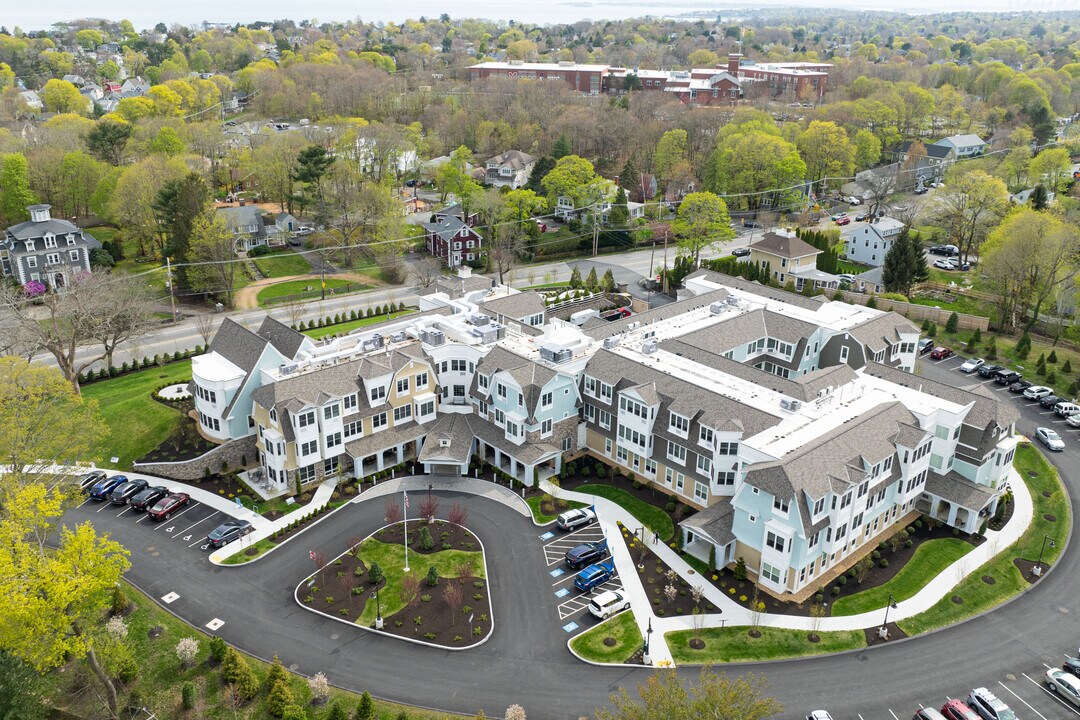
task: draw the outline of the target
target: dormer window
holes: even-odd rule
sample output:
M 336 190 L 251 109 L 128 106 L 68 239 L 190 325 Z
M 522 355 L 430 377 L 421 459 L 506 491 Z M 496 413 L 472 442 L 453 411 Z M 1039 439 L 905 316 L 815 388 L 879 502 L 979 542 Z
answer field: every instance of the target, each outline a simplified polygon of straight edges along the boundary
M 68 234 L 66 237 L 67 245 L 70 246 L 74 246 L 76 243 L 75 236 L 72 234 Z
M 55 248 L 57 244 L 55 236 L 49 235 L 45 235 L 44 240 L 46 249 Z
M 35 246 L 35 241 L 31 240 L 25 241 L 26 250 L 30 252 L 37 250 Z
M 689 426 L 689 419 L 676 413 L 670 413 L 670 428 L 675 432 L 684 436 L 687 434 Z

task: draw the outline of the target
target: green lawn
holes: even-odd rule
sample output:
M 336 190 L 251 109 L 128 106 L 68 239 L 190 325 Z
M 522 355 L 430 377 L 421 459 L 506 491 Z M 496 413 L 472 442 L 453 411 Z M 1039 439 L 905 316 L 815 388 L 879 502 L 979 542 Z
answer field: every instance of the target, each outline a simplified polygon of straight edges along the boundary
M 305 279 L 289 281 L 274 284 L 261 289 L 256 297 L 260 306 L 271 305 L 290 296 L 300 296 L 300 299 L 312 299 L 321 297 L 320 282 L 319 278 L 312 275 L 311 279 Z M 328 296 L 332 289 L 338 294 L 345 292 L 354 292 L 370 289 L 370 285 L 353 282 L 337 278 L 327 278 L 325 282 Z
M 83 391 L 85 396 L 97 400 L 103 417 L 110 430 L 97 449 L 103 467 L 129 468 L 132 462 L 156 447 L 167 438 L 184 417 L 179 411 L 156 401 L 150 395 L 160 385 L 188 380 L 191 376 L 191 360 L 182 360 L 87 385 Z M 114 455 L 120 460 L 114 464 L 108 461 Z
M 1070 508 L 1068 498 L 1055 470 L 1033 446 L 1025 443 L 1017 448 L 1014 466 L 1026 482 L 1034 502 L 1034 517 L 1031 524 L 1016 544 L 1002 549 L 997 556 L 974 571 L 951 592 L 927 611 L 897 624 L 909 636 L 948 625 L 996 606 L 1025 589 L 1027 584 L 1013 563 L 1013 558 L 1022 557 L 1033 561 L 1038 559 L 1045 535 L 1055 540 L 1055 547 L 1047 546 L 1043 555 L 1043 563 L 1052 563 L 1062 551 L 1071 523 Z M 981 580 L 984 575 L 994 578 L 996 582 L 990 586 Z M 963 604 L 956 604 L 952 600 L 953 595 L 964 599 Z M 1057 519 L 1052 522 L 1045 519 L 1047 513 Z M 1050 497 L 1043 497 L 1043 491 L 1050 493 Z
M 375 324 L 414 313 L 416 309 L 408 309 L 403 311 L 396 311 L 388 315 L 384 314 L 370 317 L 366 317 L 353 321 L 322 327 L 311 328 L 303 332 L 314 339 L 320 339 L 329 335 L 347 333 L 355 329 Z
M 653 531 L 657 532 L 662 540 L 669 541 L 674 535 L 674 525 L 670 517 L 663 509 L 638 499 L 626 491 L 608 485 L 586 484 L 575 489 L 576 492 L 592 494 L 611 500 L 633 515 L 641 524 Z
M 255 559 L 264 553 L 277 546 L 276 544 L 265 538 L 257 541 L 254 545 L 246 547 L 221 561 L 224 565 L 237 565 L 246 563 Z M 249 556 L 246 551 L 253 548 L 257 551 Z
M 948 302 L 933 298 L 921 297 L 914 297 L 910 299 L 912 304 L 930 307 L 937 307 L 947 311 L 954 311 L 958 313 L 986 317 L 991 317 L 993 310 L 989 303 L 969 296 L 958 295 L 954 301 Z
M 557 515 L 548 515 L 542 512 L 541 507 L 541 502 L 545 496 L 541 495 L 535 495 L 526 498 L 526 502 L 532 512 L 533 518 L 537 523 L 544 524 L 551 522 L 557 518 Z M 566 509 L 573 509 L 587 507 L 585 503 L 573 501 L 567 501 Z
M 820 641 L 816 643 L 809 642 L 807 631 L 764 627 L 759 628 L 762 637 L 756 638 L 750 637 L 745 626 L 720 628 L 708 628 L 698 632 L 691 630 L 667 632 L 664 636 L 676 664 L 709 664 L 764 661 L 833 653 L 866 647 L 865 635 L 862 630 L 827 632 L 819 632 Z M 706 645 L 700 651 L 691 648 L 689 643 L 695 636 L 700 637 Z
M 274 278 L 308 274 L 311 270 L 311 264 L 305 257 L 290 249 L 282 249 L 263 256 L 250 256 L 254 263 L 263 275 L 270 278 Z
M 643 644 L 643 638 L 637 625 L 632 611 L 625 611 L 579 635 L 571 640 L 570 647 L 583 658 L 597 663 L 625 663 Z M 604 638 L 613 637 L 616 642 L 610 647 L 604 644 Z
M 123 589 L 136 607 L 125 619 L 128 625 L 126 645 L 131 648 L 139 673 L 131 684 L 120 688 L 122 701 L 127 700 L 128 692 L 137 693 L 148 710 L 160 718 L 196 717 L 208 720 L 268 720 L 272 717 L 266 707 L 267 691 L 264 687 L 255 699 L 235 710 L 224 708 L 225 688 L 218 665 L 209 662 L 209 635 L 188 625 L 160 607 L 133 587 L 124 582 Z M 94 684 L 87 686 L 85 662 L 78 661 L 62 669 L 44 675 L 46 705 L 72 713 L 63 717 L 95 717 L 101 714 L 101 700 Z M 379 720 L 389 720 L 405 713 L 410 720 L 449 720 L 465 716 L 421 709 L 375 700 Z M 306 679 L 301 675 L 289 674 L 289 684 L 298 704 L 308 708 L 308 719 L 325 720 L 329 713 L 329 705 L 319 708 L 310 708 L 311 695 Z M 191 668 L 180 668 L 174 648 L 182 638 L 194 638 L 199 645 L 195 661 Z M 359 694 L 331 688 L 331 700 L 340 703 L 350 717 L 359 702 Z M 195 684 L 196 708 L 190 711 L 180 710 L 181 687 L 186 681 Z M 269 664 L 244 654 L 262 687 L 269 670 Z M 286 665 L 290 664 L 290 648 L 279 649 Z M 379 687 L 370 687 L 371 694 L 378 695 Z M 150 630 L 156 628 L 153 640 Z
M 854 615 L 885 607 L 890 593 L 897 602 L 910 598 L 916 594 L 947 567 L 974 548 L 971 544 L 955 538 L 942 538 L 928 541 L 919 546 L 910 561 L 890 580 L 882 585 L 838 600 L 833 604 L 831 614 L 835 616 Z
M 404 608 L 404 603 L 400 600 L 401 580 L 404 574 L 404 547 L 400 544 L 387 544 L 371 536 L 361 544 L 361 557 L 366 566 L 370 568 L 373 562 L 378 562 L 388 580 L 380 592 L 381 609 L 383 617 L 390 617 Z M 423 580 L 430 566 L 434 566 L 441 578 L 457 577 L 456 567 L 466 561 L 471 561 L 474 569 L 474 576 L 478 579 L 485 579 L 483 552 L 452 549 L 422 555 L 412 551 L 409 556 L 410 574 Z M 356 622 L 365 626 L 372 624 L 376 617 L 376 601 L 369 598 L 362 613 Z

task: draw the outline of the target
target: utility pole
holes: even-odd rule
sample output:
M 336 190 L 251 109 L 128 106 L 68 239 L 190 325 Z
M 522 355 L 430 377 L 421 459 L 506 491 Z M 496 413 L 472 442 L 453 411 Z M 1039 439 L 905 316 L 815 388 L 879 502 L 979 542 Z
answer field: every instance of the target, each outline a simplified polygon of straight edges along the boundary
M 598 246 L 599 226 L 597 214 L 594 207 L 593 216 L 593 250 L 592 254 L 594 257 L 598 255 Z
M 170 297 L 172 312 L 172 322 L 177 323 L 177 315 L 175 302 L 174 283 L 171 268 L 171 257 L 167 256 L 166 260 L 167 264 L 167 280 L 170 293 Z
M 663 260 L 662 283 L 662 292 L 667 295 L 668 287 L 668 279 L 667 256 L 668 232 L 665 228 L 664 235 L 664 255 Z
M 648 302 L 651 309 L 651 296 L 655 283 L 653 277 L 655 272 L 654 265 L 655 245 L 654 241 L 651 246 L 649 267 L 648 270 L 648 280 L 647 284 L 648 294 Z

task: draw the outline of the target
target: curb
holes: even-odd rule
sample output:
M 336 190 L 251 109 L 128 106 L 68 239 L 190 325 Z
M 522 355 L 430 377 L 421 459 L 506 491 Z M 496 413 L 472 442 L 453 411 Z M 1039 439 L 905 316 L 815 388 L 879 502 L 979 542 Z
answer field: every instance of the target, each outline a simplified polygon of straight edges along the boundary
M 395 635 L 324 613 L 314 609 L 297 599 L 297 591 L 306 582 L 303 580 L 295 586 L 292 595 L 294 602 L 304 610 L 325 618 L 390 639 L 403 641 L 440 650 L 455 652 L 473 649 L 486 643 L 493 635 L 495 631 L 495 620 L 493 603 L 491 599 L 490 590 L 491 586 L 486 559 L 486 549 L 482 541 L 474 532 L 465 526 L 461 526 L 470 532 L 480 544 L 485 575 L 484 579 L 488 589 L 489 610 L 491 611 L 491 629 L 481 640 L 471 645 L 457 647 L 442 645 L 422 640 Z M 382 526 L 361 540 L 361 543 L 371 538 L 379 531 L 398 523 L 393 523 Z M 328 565 L 349 552 L 347 550 L 327 561 Z
M 220 558 L 215 557 L 217 552 L 211 554 L 208 559 L 214 565 L 225 568 L 235 568 L 250 565 L 267 556 L 278 549 L 284 546 L 310 529 L 344 509 L 357 500 L 359 495 L 347 501 L 340 506 L 328 512 L 322 514 L 322 516 L 307 524 L 290 537 L 247 561 L 237 563 L 225 564 L 224 560 L 242 551 L 243 547 Z M 271 533 L 258 540 L 269 539 L 273 532 Z M 231 544 L 219 549 L 218 553 L 230 547 Z M 243 542 L 241 540 L 233 542 Z

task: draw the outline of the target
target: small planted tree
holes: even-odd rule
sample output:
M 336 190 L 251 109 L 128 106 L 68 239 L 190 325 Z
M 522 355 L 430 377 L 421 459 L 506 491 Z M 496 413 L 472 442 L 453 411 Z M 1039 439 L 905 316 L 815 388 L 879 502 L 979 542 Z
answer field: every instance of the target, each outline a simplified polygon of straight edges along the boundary
M 860 585 L 866 578 L 869 572 L 874 567 L 874 560 L 871 555 L 867 555 L 858 561 L 855 566 L 856 573 L 855 578 Z
M 465 584 L 471 581 L 474 576 L 475 572 L 474 566 L 471 560 L 465 560 L 456 565 L 455 570 L 460 584 Z
M 466 508 L 459 503 L 455 502 L 451 507 L 447 516 L 450 523 L 460 526 L 465 526 L 468 514 Z
M 734 578 L 739 581 L 745 581 L 747 578 L 747 567 L 744 558 L 740 556 L 737 558 L 735 567 L 733 573 Z
M 430 550 L 434 548 L 435 543 L 430 531 L 427 526 L 421 526 L 418 535 L 418 542 L 420 550 Z
M 319 672 L 307 680 L 307 682 L 311 695 L 313 704 L 322 705 L 326 703 L 329 698 L 330 692 L 330 685 L 325 673 Z
M 355 716 L 356 720 L 375 720 L 376 716 L 376 710 L 374 702 L 369 692 L 365 690 L 362 694 L 357 706 Z
M 295 704 L 295 697 L 289 684 L 287 678 L 276 680 L 271 687 L 267 700 L 267 709 L 272 716 L 281 717 L 285 712 L 286 708 Z
M 463 590 L 461 584 L 447 583 L 444 587 L 442 594 L 443 599 L 446 603 L 451 611 L 452 623 L 456 625 L 456 618 L 462 605 L 464 598 Z
M 945 328 L 945 332 L 950 333 L 956 333 L 958 329 L 958 315 L 955 311 L 951 313 L 946 322 Z
M 809 638 L 810 642 L 817 642 L 820 638 L 818 634 L 821 624 L 827 613 L 827 608 L 822 604 L 815 603 L 810 609 L 811 627 Z
M 421 581 L 415 574 L 406 574 L 401 581 L 401 587 L 399 591 L 399 598 L 406 607 L 412 607 L 418 596 Z
M 436 568 L 433 564 L 427 572 L 425 582 L 428 587 L 434 587 L 438 585 L 440 577 Z
M 402 517 L 402 509 L 396 497 L 391 497 L 386 500 L 384 505 L 385 521 L 389 524 L 393 524 L 401 521 Z
M 283 680 L 287 683 L 289 678 L 288 674 L 279 658 L 275 654 L 267 676 L 265 680 L 265 687 L 270 690 L 279 680 Z
M 192 666 L 198 653 L 199 645 L 198 641 L 192 638 L 183 638 L 176 644 L 175 651 L 180 661 L 182 670 Z
M 374 585 L 380 583 L 385 577 L 384 572 L 381 567 L 377 562 L 373 562 L 368 571 L 368 582 Z
M 426 496 L 421 500 L 420 507 L 420 516 L 426 519 L 430 522 L 433 520 L 438 510 L 439 504 L 439 499 L 434 496 Z

